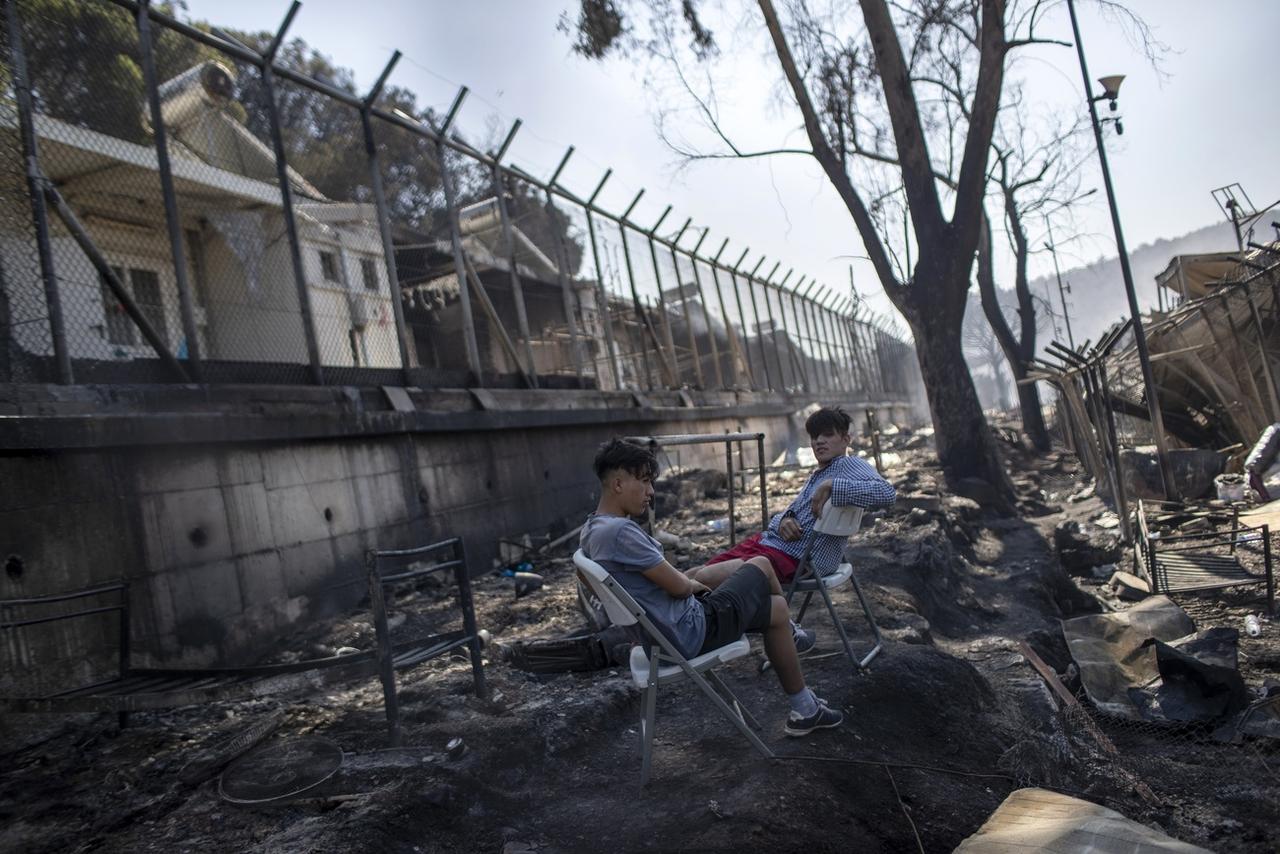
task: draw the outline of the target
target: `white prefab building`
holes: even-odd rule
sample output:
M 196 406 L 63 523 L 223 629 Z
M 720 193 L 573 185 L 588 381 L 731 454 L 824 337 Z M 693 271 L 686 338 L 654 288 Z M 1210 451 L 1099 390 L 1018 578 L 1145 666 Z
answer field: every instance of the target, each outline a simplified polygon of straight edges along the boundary
M 163 85 L 160 89 L 201 356 L 208 361 L 307 364 L 303 322 L 272 152 L 230 113 L 231 72 L 219 63 L 205 62 Z M 186 350 L 155 149 L 39 114 L 34 121 L 41 169 L 60 191 L 171 352 L 183 359 Z M 329 366 L 400 367 L 389 282 L 374 205 L 331 201 L 301 176 L 289 170 L 303 266 L 322 364 Z M 51 244 L 71 358 L 80 360 L 121 361 L 156 358 L 154 352 L 86 257 L 51 211 Z M 53 354 L 44 294 L 21 175 L 5 176 L 5 211 L 0 220 L 0 282 L 10 305 L 12 347 L 38 358 Z M 11 107 L 0 106 L 0 143 L 17 150 L 17 115 Z

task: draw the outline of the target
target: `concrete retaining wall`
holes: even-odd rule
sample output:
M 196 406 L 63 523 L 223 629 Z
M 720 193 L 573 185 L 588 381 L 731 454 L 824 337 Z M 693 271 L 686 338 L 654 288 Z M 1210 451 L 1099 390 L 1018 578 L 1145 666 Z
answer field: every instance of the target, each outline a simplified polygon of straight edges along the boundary
M 595 504 L 597 486 L 588 464 L 596 446 L 610 436 L 763 430 L 770 459 L 801 436 L 792 413 L 805 404 L 792 398 L 697 406 L 589 406 L 560 392 L 493 394 L 469 411 L 437 412 L 436 430 L 425 429 L 421 409 L 400 413 L 414 425 L 396 430 L 393 404 L 371 414 L 372 402 L 355 393 L 334 409 L 313 406 L 310 420 L 291 410 L 296 438 L 263 438 L 280 412 L 224 411 L 225 441 L 183 441 L 209 432 L 209 412 L 138 412 L 110 429 L 86 413 L 83 428 L 97 446 L 75 447 L 76 428 L 63 422 L 55 432 L 67 446 L 0 454 L 0 538 L 7 569 L 0 577 L 0 600 L 36 596 L 128 580 L 134 666 L 248 664 L 261 657 L 264 645 L 315 617 L 353 606 L 364 595 L 363 554 L 370 548 L 408 547 L 456 535 L 464 537 L 472 573 L 490 569 L 499 537 L 567 531 Z M 90 681 L 111 665 L 117 647 L 115 614 L 105 614 L 0 634 L 0 689 L 6 693 L 50 690 Z M 723 445 L 682 447 L 682 464 L 723 467 Z M 109 441 L 112 429 L 124 439 L 157 429 L 154 418 L 164 419 L 169 442 L 148 444 Z M 883 418 L 904 418 L 901 405 L 880 403 Z M 357 425 L 343 432 L 330 423 L 336 419 Z M 191 430 L 174 433 L 185 417 Z

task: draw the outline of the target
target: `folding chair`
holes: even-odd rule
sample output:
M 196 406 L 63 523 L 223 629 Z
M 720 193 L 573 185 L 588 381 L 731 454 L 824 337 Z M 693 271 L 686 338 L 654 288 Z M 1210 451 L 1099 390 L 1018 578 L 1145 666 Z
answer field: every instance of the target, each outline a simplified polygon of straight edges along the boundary
M 819 519 L 805 539 L 803 551 L 794 577 L 786 592 L 788 605 L 796 592 L 805 592 L 805 597 L 795 621 L 800 622 L 815 592 L 821 595 L 851 663 L 863 670 L 884 649 L 880 631 L 867 601 L 849 563 L 845 562 L 823 575 L 823 568 L 814 566 L 811 559 L 814 543 L 822 536 L 849 538 L 859 530 L 864 511 L 861 507 L 834 507 L 829 499 Z M 859 660 L 853 651 L 845 629 L 834 608 L 830 591 L 846 582 L 851 582 L 875 637 L 874 647 Z
M 638 625 L 645 634 L 644 645 L 632 647 L 630 665 L 633 682 L 643 690 L 640 733 L 642 757 L 641 786 L 646 786 L 650 775 L 653 736 L 656 724 L 656 704 L 659 687 L 686 678 L 697 685 L 763 756 L 772 760 L 774 754 L 752 729 L 759 729 L 759 723 L 742 706 L 713 668 L 749 654 L 750 645 L 745 635 L 731 643 L 691 659 L 685 658 L 651 621 L 641 606 L 604 568 L 590 559 L 579 549 L 573 556 L 574 563 L 603 604 L 615 625 L 624 626 Z

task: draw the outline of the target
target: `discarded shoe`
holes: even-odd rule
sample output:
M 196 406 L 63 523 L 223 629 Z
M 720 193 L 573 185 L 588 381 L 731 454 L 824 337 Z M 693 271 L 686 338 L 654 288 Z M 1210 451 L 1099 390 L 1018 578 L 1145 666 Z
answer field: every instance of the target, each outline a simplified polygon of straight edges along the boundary
M 827 707 L 824 702 L 819 702 L 817 711 L 813 715 L 806 717 L 802 717 L 794 711 L 789 714 L 784 730 L 786 735 L 794 737 L 803 737 L 818 729 L 834 728 L 842 725 L 844 715 L 840 712 Z

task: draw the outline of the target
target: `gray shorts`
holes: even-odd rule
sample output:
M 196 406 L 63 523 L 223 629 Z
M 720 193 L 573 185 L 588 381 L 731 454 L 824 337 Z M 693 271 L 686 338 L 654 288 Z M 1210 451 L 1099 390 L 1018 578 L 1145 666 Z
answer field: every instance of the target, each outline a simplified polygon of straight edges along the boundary
M 705 636 L 699 655 L 735 641 L 746 632 L 761 632 L 769 627 L 772 605 L 769 583 L 763 571 L 751 564 L 744 564 L 711 593 L 701 599 L 705 614 Z

